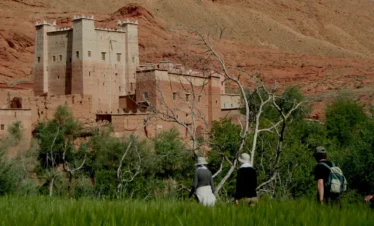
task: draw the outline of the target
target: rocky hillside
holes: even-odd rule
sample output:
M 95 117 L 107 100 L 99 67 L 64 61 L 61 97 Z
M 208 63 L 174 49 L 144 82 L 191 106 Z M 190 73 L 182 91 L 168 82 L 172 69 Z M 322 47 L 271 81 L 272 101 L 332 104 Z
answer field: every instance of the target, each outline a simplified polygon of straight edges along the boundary
M 186 30 L 194 28 L 217 36 L 220 30 L 224 30 L 223 39 L 216 46 L 230 64 L 243 67 L 253 72 L 261 72 L 268 81 L 275 79 L 285 86 L 297 84 L 301 86 L 303 91 L 308 94 L 319 94 L 315 97 L 322 98 L 321 94 L 330 94 L 341 88 L 353 89 L 360 95 L 371 97 L 374 92 L 374 19 L 374 0 L 326 0 L 312 1 L 290 0 L 137 0 L 135 4 L 128 0 L 93 0 L 87 1 L 71 0 L 3 0 L 0 3 L 0 73 L 0 83 L 16 80 L 32 80 L 32 70 L 35 32 L 34 23 L 38 20 L 45 19 L 49 21 L 56 20 L 58 26 L 70 26 L 73 15 L 95 15 L 97 26 L 115 28 L 117 19 L 136 18 L 140 20 L 140 46 L 141 62 L 155 62 L 166 58 L 177 62 L 180 58 L 196 54 L 199 50 L 194 39 Z

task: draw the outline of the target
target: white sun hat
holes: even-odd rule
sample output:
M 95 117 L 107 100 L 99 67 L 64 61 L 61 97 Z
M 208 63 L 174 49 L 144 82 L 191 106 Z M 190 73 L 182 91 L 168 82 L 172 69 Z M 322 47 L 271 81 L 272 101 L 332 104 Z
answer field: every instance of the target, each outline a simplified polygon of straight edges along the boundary
M 238 160 L 242 163 L 250 163 L 250 158 L 249 154 L 245 153 L 242 153 L 239 158 Z
M 206 158 L 203 157 L 198 157 L 197 162 L 195 165 L 205 165 L 209 163 L 204 159 Z

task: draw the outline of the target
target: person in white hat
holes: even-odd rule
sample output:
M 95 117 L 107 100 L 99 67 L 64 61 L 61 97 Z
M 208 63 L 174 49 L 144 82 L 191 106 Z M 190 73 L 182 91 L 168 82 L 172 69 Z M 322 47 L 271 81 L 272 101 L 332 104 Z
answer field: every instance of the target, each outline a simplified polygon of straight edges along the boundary
M 198 201 L 202 204 L 211 206 L 215 204 L 216 199 L 214 195 L 214 186 L 212 177 L 212 173 L 210 171 L 206 166 L 208 164 L 204 157 L 198 157 L 198 160 L 196 164 L 197 168 L 195 172 L 195 175 L 193 183 L 193 187 L 191 191 L 190 196 L 194 194 Z
M 254 206 L 258 201 L 256 190 L 257 184 L 257 173 L 250 163 L 250 158 L 249 154 L 245 153 L 242 153 L 238 160 L 242 163 L 237 173 L 236 185 L 235 202 L 238 206 L 239 202 L 243 202 L 249 204 L 250 206 Z

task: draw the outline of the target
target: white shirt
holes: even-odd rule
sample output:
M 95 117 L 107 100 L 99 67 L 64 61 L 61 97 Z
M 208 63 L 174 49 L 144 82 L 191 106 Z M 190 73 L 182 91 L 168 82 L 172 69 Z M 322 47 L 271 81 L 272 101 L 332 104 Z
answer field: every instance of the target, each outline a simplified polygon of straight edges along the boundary
M 242 168 L 246 168 L 251 167 L 253 166 L 249 163 L 244 163 L 239 167 Z

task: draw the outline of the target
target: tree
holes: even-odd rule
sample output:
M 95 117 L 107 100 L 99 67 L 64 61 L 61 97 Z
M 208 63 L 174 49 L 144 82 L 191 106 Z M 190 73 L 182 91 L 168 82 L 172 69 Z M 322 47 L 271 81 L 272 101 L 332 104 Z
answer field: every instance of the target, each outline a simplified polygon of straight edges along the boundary
M 211 60 L 210 64 L 211 70 L 220 75 L 224 76 L 225 80 L 230 82 L 235 85 L 242 97 L 244 112 L 244 122 L 241 126 L 240 139 L 240 144 L 237 150 L 233 161 L 228 161 L 227 158 L 222 159 L 227 161 L 231 166 L 216 188 L 216 194 L 218 194 L 220 190 L 225 183 L 231 176 L 237 165 L 237 159 L 241 153 L 245 150 L 247 143 L 248 137 L 251 136 L 251 147 L 247 150 L 251 157 L 251 164 L 254 165 L 255 161 L 257 144 L 259 135 L 264 132 L 277 134 L 278 140 L 276 147 L 276 165 L 278 165 L 280 157 L 282 153 L 282 146 L 284 138 L 285 129 L 293 112 L 299 108 L 304 102 L 298 102 L 298 99 L 288 100 L 288 105 L 279 104 L 283 98 L 277 95 L 278 85 L 276 82 L 272 88 L 266 87 L 263 83 L 256 75 L 252 75 L 241 68 L 227 65 L 223 57 L 214 49 L 214 45 L 212 41 L 209 37 L 205 37 L 200 33 L 196 31 L 194 32 L 201 41 L 206 50 L 204 58 L 207 60 Z M 254 97 L 259 101 L 256 105 L 255 112 L 251 111 L 251 99 L 248 98 L 248 94 L 245 87 L 242 83 L 242 75 L 246 76 L 254 81 L 254 89 L 250 96 Z M 262 127 L 262 119 L 265 110 L 268 106 L 272 106 L 278 114 L 277 119 Z M 278 171 L 277 166 L 270 175 L 268 180 L 260 185 L 259 187 L 264 186 L 275 180 Z
M 350 97 L 348 93 L 343 93 L 338 96 L 326 109 L 326 125 L 329 137 L 332 139 L 336 139 L 343 147 L 349 144 L 357 131 L 361 123 L 365 123 L 367 121 L 367 117 L 362 107 Z
M 6 155 L 8 151 L 15 147 L 22 142 L 23 137 L 22 122 L 16 121 L 8 127 L 8 134 L 0 140 L 0 195 L 9 194 L 19 194 L 21 195 L 35 192 L 35 187 L 30 178 L 28 170 L 22 159 L 21 160 L 18 156 L 12 159 L 8 158 Z M 27 150 L 22 150 L 21 155 L 23 154 L 22 152 Z
M 59 175 L 58 166 L 62 164 L 64 171 L 68 174 L 69 180 L 67 188 L 69 194 L 71 197 L 71 185 L 74 172 L 82 168 L 85 162 L 86 156 L 87 155 L 83 154 L 83 160 L 77 160 L 82 158 L 82 153 L 87 152 L 87 146 L 85 142 L 80 144 L 78 150 L 75 149 L 76 145 L 74 142 L 79 136 L 82 130 L 82 127 L 79 122 L 75 120 L 69 108 L 66 105 L 58 107 L 54 115 L 54 119 L 46 122 L 39 123 L 36 129 L 40 147 L 39 158 L 42 170 L 45 171 L 47 177 L 49 196 L 53 196 L 53 189 L 56 178 Z
M 374 166 L 374 116 L 364 109 L 352 96 L 347 93 L 340 93 L 326 109 L 326 130 L 330 139 L 332 144 L 330 149 L 334 154 L 333 156 L 335 161 L 341 164 L 341 167 L 349 183 L 348 184 L 349 188 L 354 189 L 361 194 L 367 194 L 373 190 L 374 186 L 374 174 L 372 170 Z

